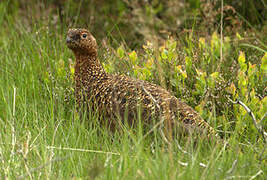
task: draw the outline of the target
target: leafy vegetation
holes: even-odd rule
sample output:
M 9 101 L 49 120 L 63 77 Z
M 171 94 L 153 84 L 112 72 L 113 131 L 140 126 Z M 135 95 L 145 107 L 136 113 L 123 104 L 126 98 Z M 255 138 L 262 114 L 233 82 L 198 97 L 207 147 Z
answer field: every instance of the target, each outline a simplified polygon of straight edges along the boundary
M 267 68 L 266 4 L 263 0 L 251 5 L 249 16 L 244 9 L 247 5 L 245 0 L 236 3 L 225 0 L 223 12 L 221 1 L 191 0 L 181 2 L 173 0 L 131 1 L 124 0 L 106 1 L 53 1 L 23 1 L 0 1 L 0 93 L 0 177 L 8 179 L 40 178 L 55 179 L 71 178 L 76 179 L 180 179 L 266 179 L 266 142 L 263 135 L 257 129 L 267 131 L 266 124 L 267 96 L 266 98 Z M 78 116 L 75 110 L 75 100 L 73 92 L 74 57 L 65 44 L 66 29 L 74 26 L 88 27 L 96 37 L 99 45 L 99 57 L 106 71 L 110 73 L 120 73 L 161 85 L 196 109 L 209 124 L 216 129 L 229 145 L 217 143 L 208 143 L 200 137 L 196 146 L 188 137 L 176 138 L 170 144 L 161 139 L 156 131 L 148 135 L 143 133 L 141 124 L 135 129 L 127 128 L 113 134 L 99 125 L 99 114 L 89 111 L 89 118 Z M 251 115 L 239 104 L 234 104 L 234 102 L 242 102 L 254 113 L 257 126 L 253 123 Z

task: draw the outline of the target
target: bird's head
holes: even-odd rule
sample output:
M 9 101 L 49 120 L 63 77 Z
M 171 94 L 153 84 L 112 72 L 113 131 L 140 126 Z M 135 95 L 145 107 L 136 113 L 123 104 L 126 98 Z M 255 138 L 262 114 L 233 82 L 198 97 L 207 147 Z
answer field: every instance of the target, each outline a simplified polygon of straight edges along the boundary
M 67 35 L 66 41 L 68 48 L 72 50 L 75 54 L 80 53 L 78 54 L 95 55 L 97 54 L 97 44 L 95 39 L 89 31 L 85 29 L 69 29 Z

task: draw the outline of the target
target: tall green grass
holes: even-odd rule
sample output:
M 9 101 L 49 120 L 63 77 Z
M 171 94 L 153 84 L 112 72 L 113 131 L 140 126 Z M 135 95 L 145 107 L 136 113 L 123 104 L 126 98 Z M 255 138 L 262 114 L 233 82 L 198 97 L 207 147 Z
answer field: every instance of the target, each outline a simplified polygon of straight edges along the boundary
M 238 105 L 234 109 L 226 108 L 223 115 L 217 118 L 215 110 L 211 111 L 201 105 L 201 92 L 190 93 L 194 98 L 185 100 L 190 104 L 195 105 L 205 119 L 209 120 L 212 126 L 215 119 L 221 120 L 217 123 L 222 126 L 223 134 L 231 130 L 231 136 L 225 136 L 230 145 L 226 147 L 222 144 L 211 144 L 200 141 L 196 146 L 189 138 L 176 139 L 170 144 L 166 143 L 155 132 L 148 136 L 144 136 L 141 123 L 136 129 L 125 128 L 120 132 L 111 133 L 99 125 L 99 115 L 95 112 L 88 112 L 89 116 L 79 117 L 76 112 L 73 91 L 73 80 L 70 66 L 75 57 L 65 45 L 65 37 L 66 27 L 55 28 L 45 21 L 37 20 L 30 26 L 24 24 L 22 19 L 15 13 L 10 15 L 1 10 L 0 21 L 0 72 L 0 177 L 4 179 L 65 179 L 194 179 L 266 179 L 266 152 L 262 150 L 267 147 L 256 132 L 242 128 L 242 119 L 247 129 L 252 127 L 245 124 L 252 120 Z M 167 87 L 180 97 L 184 90 L 177 87 L 184 83 L 184 88 L 194 89 L 196 84 L 206 83 L 209 87 L 209 77 L 203 77 L 188 65 L 192 59 L 197 48 L 193 38 L 189 36 L 186 42 L 175 47 L 173 56 L 178 64 L 182 59 L 177 52 L 183 52 L 188 59 L 184 69 L 175 69 L 181 72 L 185 71 L 198 79 L 191 78 L 185 79 L 182 73 L 173 76 L 167 75 L 162 77 L 176 78 L 180 85 L 173 84 Z M 142 71 L 128 69 L 132 77 L 147 72 L 142 63 L 147 63 L 145 58 L 155 58 L 155 55 L 144 51 L 138 58 L 135 65 L 140 66 Z M 106 59 L 105 68 L 115 69 L 110 62 L 116 61 L 123 64 L 117 66 L 126 67 L 118 55 L 114 52 Z M 196 69 L 208 67 L 211 75 L 217 69 L 206 64 L 204 56 L 200 56 L 202 61 L 196 63 Z M 155 73 L 150 76 L 143 75 L 144 79 L 155 82 L 159 82 Z M 166 51 L 170 54 L 170 49 L 166 48 L 165 52 L 158 49 L 150 49 L 158 52 L 164 61 Z M 237 130 L 229 125 L 230 121 L 235 121 L 237 117 L 240 124 Z M 159 62 L 163 70 L 173 69 L 169 63 Z M 124 59 L 131 63 L 132 56 L 128 56 L 128 50 L 123 49 L 125 54 Z M 210 55 L 216 63 L 217 52 L 204 52 Z M 0 10 L 7 9 L 5 3 L 0 3 Z M 221 70 L 222 76 L 227 77 L 227 70 Z M 238 58 L 238 49 L 231 51 Z M 255 74 L 255 82 L 261 83 L 266 82 L 257 79 Z M 261 108 L 256 118 L 265 112 Z M 257 86 L 260 93 L 264 84 Z M 245 72 L 240 74 L 247 78 Z M 250 140 L 250 136 L 258 136 Z M 262 53 L 256 58 L 261 59 Z M 251 102 L 245 97 L 247 103 Z M 156 70 L 149 69 L 152 73 Z M 236 98 L 236 93 L 231 96 Z M 117 71 L 125 71 L 125 68 Z

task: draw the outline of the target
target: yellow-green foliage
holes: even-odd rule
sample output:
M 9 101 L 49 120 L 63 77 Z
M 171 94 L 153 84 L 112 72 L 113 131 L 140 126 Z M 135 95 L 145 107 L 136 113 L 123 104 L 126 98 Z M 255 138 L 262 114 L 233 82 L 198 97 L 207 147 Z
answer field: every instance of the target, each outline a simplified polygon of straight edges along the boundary
M 259 98 L 256 94 L 255 89 L 257 89 L 258 83 L 266 84 L 266 72 L 264 72 L 264 58 L 266 58 L 266 52 L 262 60 L 262 65 L 252 64 L 246 61 L 245 53 L 241 51 L 238 58 L 239 68 L 237 78 L 237 87 L 233 84 L 227 89 L 232 96 L 233 99 L 239 99 L 247 105 L 254 113 L 258 121 L 263 117 L 266 112 L 267 108 L 266 104 L 267 98 L 263 97 Z M 252 122 L 251 117 L 247 113 L 243 107 L 236 104 L 233 109 L 236 121 L 236 130 L 241 134 L 245 133 L 249 133 L 251 138 L 255 136 L 256 129 Z
M 108 59 L 108 63 L 104 63 L 104 68 L 110 73 L 118 72 L 125 65 L 130 68 L 120 71 L 136 78 L 156 83 L 170 90 L 175 95 L 192 105 L 195 106 L 202 116 L 223 131 L 236 131 L 239 137 L 250 134 L 249 137 L 253 139 L 258 136 L 251 118 L 242 106 L 238 105 L 233 105 L 228 99 L 236 100 L 238 99 L 245 103 L 255 114 L 258 121 L 266 112 L 266 97 L 264 97 L 262 85 L 266 83 L 266 52 L 262 59 L 257 60 L 258 64 L 253 64 L 246 60 L 246 52 L 238 50 L 234 47 L 234 41 L 240 40 L 240 35 L 232 42 L 229 37 L 224 37 L 222 43 L 220 38 L 215 31 L 210 38 L 201 37 L 197 40 L 193 40 L 192 35 L 188 37 L 185 44 L 171 38 L 165 41 L 159 48 L 149 41 L 144 44 L 141 51 L 127 50 L 122 45 L 117 48 L 116 55 Z M 233 70 L 231 63 L 236 64 Z

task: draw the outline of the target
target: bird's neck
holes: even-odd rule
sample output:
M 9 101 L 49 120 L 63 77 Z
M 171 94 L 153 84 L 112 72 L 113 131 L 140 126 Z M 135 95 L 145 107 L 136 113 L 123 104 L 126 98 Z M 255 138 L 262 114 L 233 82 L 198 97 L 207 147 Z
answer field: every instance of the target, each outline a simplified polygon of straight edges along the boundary
M 100 79 L 106 76 L 106 72 L 104 70 L 97 57 L 97 53 L 93 54 L 89 54 L 75 53 L 76 60 L 75 67 L 75 76 L 77 76 L 79 80 L 84 80 L 82 81 L 94 79 L 95 80 Z

